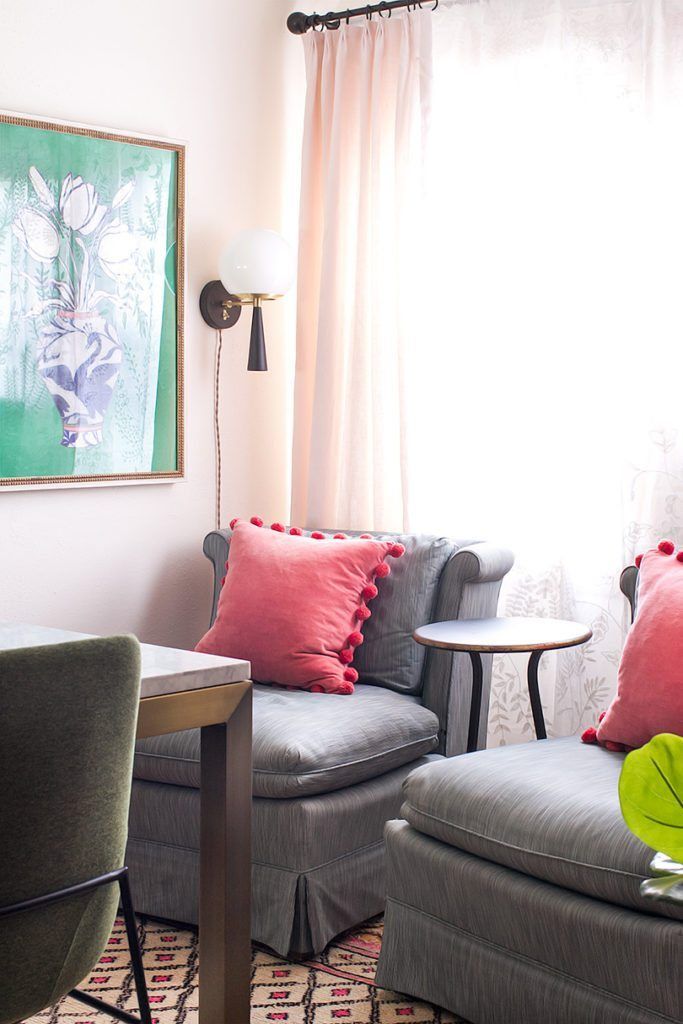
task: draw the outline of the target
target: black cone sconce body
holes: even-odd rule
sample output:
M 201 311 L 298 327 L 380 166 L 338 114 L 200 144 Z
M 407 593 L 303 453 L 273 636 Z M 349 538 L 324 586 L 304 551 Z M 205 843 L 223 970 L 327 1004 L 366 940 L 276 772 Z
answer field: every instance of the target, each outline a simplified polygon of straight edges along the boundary
M 249 355 L 247 369 L 250 371 L 268 371 L 266 354 L 262 310 L 260 304 L 255 304 L 253 309 L 250 340 Z

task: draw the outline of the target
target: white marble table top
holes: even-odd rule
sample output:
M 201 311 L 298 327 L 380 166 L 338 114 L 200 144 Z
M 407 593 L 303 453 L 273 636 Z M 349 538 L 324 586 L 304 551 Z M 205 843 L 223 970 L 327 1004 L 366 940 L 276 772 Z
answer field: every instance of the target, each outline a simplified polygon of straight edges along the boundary
M 141 675 L 141 697 L 143 698 L 237 682 L 250 678 L 251 669 L 250 662 L 189 651 L 141 643 L 142 668 Z M 27 624 L 16 624 L 0 621 L 0 650 L 56 644 L 92 638 L 92 635 Z
M 548 618 L 514 617 L 444 621 L 432 623 L 418 628 L 413 635 L 414 639 L 423 645 L 452 650 L 488 652 L 530 652 L 536 650 L 549 650 L 575 646 L 585 642 L 591 638 L 592 630 L 588 625 L 578 622 Z

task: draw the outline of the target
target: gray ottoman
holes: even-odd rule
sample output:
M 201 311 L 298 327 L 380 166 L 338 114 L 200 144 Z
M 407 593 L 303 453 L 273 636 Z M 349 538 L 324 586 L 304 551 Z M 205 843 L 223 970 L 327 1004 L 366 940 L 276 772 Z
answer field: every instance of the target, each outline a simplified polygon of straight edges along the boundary
M 683 1020 L 683 911 L 675 906 L 643 900 L 638 891 L 653 853 L 627 831 L 619 811 L 617 784 L 623 756 L 569 738 L 476 752 L 417 769 L 404 783 L 403 820 L 387 824 L 388 896 L 384 938 L 377 977 L 378 984 L 444 1006 L 475 1024 L 677 1024 Z

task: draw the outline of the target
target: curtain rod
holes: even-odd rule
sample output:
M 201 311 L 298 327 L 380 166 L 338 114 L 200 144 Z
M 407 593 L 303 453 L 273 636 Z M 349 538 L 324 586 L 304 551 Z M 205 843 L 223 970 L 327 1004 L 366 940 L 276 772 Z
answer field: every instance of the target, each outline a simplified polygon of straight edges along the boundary
M 287 20 L 287 27 L 291 33 L 301 35 L 312 29 L 318 31 L 338 29 L 344 21 L 347 25 L 351 19 L 363 17 L 370 21 L 374 14 L 384 18 L 390 18 L 393 10 L 407 8 L 409 12 L 423 8 L 422 2 L 409 0 L 385 0 L 385 1 L 339 12 L 330 12 L 322 15 L 315 13 L 309 15 L 299 12 L 291 13 Z M 429 9 L 434 11 L 439 5 L 439 0 L 434 0 Z

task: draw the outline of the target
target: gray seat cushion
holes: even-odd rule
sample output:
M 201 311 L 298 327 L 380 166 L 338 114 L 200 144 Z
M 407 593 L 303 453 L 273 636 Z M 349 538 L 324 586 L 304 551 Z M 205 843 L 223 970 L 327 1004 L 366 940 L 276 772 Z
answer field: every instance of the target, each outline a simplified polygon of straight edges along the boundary
M 372 616 L 363 626 L 364 644 L 356 650 L 353 663 L 363 682 L 406 693 L 420 694 L 426 649 L 412 639 L 413 632 L 419 626 L 432 620 L 436 605 L 440 576 L 446 564 L 461 543 L 447 538 L 427 535 L 372 534 L 379 538 L 390 537 L 405 545 L 405 554 L 399 559 L 389 559 L 391 576 L 376 581 L 380 594 L 370 605 Z
M 535 877 L 609 902 L 674 917 L 683 917 L 682 911 L 641 898 L 638 885 L 647 874 L 652 852 L 628 831 L 619 809 L 618 780 L 624 755 L 581 743 L 577 737 L 481 751 L 417 769 L 405 782 L 402 815 L 417 830 L 467 852 Z
M 351 696 L 291 691 L 257 684 L 254 688 L 253 779 L 255 797 L 286 798 L 334 791 L 376 777 L 410 762 L 434 750 L 438 741 L 438 718 L 415 698 L 376 687 L 358 685 Z M 192 787 L 199 787 L 199 731 L 188 731 L 144 740 L 137 743 L 134 772 L 136 778 Z

